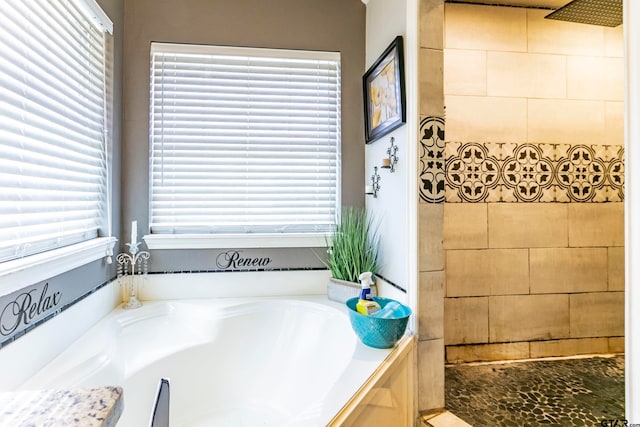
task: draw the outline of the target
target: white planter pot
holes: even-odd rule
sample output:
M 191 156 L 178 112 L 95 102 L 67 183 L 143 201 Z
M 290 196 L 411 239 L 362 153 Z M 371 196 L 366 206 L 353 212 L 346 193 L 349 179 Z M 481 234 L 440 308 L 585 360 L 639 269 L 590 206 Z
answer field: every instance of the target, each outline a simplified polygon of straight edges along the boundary
M 361 284 L 333 278 L 330 278 L 327 287 L 327 295 L 330 300 L 345 303 L 348 299 L 360 296 Z M 375 283 L 370 286 L 372 295 L 377 295 L 377 289 Z

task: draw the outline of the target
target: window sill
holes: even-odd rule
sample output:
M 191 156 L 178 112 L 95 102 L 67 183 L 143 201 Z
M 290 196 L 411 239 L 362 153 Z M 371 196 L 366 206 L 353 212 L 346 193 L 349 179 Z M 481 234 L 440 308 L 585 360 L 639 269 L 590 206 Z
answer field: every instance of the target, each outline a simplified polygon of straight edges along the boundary
M 239 248 L 291 248 L 314 247 L 326 247 L 325 233 L 300 233 L 298 234 L 252 234 L 248 235 L 240 234 L 221 235 L 191 234 L 152 234 L 142 237 L 150 250 L 161 249 L 216 249 Z
M 0 289 L 2 294 L 7 294 L 26 286 L 42 281 L 105 257 L 112 252 L 117 240 L 115 237 L 101 237 L 84 242 L 37 254 L 11 261 L 0 263 Z

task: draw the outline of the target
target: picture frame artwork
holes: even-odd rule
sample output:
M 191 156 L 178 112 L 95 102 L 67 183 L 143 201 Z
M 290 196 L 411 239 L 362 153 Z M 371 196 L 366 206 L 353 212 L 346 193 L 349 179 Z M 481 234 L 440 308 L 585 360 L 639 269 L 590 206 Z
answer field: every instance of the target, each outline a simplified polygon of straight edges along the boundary
M 392 131 L 406 122 L 405 85 L 404 79 L 403 42 L 402 36 L 397 36 L 394 40 L 363 76 L 364 115 L 365 121 L 365 142 L 368 144 Z

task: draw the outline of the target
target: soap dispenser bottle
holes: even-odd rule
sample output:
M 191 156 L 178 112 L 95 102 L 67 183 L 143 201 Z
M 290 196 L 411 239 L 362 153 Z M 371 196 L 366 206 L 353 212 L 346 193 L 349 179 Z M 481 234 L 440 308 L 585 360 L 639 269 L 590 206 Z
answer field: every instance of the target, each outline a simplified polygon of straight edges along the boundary
M 373 316 L 379 312 L 381 307 L 377 302 L 372 299 L 370 286 L 372 283 L 372 272 L 365 272 L 360 274 L 359 278 L 362 287 L 359 299 L 356 305 L 356 311 L 361 314 L 369 316 Z

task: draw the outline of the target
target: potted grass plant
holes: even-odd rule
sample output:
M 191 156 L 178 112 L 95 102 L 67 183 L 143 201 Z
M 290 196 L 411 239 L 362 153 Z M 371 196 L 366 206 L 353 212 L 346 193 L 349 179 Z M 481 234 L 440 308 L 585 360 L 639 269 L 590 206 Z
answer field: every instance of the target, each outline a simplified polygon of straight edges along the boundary
M 336 301 L 343 302 L 350 298 L 358 296 L 361 288 L 358 277 L 363 272 L 370 271 L 375 275 L 379 268 L 379 241 L 378 226 L 369 218 L 365 209 L 352 207 L 345 207 L 342 212 L 341 218 L 327 242 L 327 265 L 332 274 L 327 290 L 329 299 Z M 372 293 L 376 292 L 375 285 L 371 285 Z

